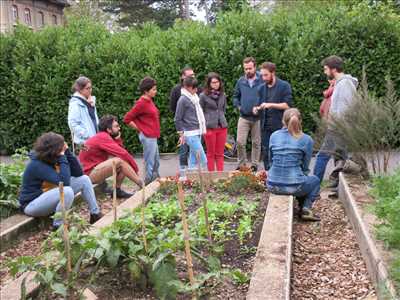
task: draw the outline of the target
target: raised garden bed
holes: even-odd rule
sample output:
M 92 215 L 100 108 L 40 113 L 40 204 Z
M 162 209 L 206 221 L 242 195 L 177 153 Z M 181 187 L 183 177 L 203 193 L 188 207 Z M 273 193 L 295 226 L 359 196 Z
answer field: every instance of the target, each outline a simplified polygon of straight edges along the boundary
M 42 281 L 41 293 L 47 293 L 47 297 L 57 294 L 64 294 L 67 287 L 70 295 L 78 296 L 77 291 L 83 290 L 88 286 L 100 298 L 121 298 L 133 295 L 147 299 L 160 298 L 182 299 L 191 298 L 194 293 L 216 298 L 226 299 L 227 295 L 232 299 L 244 299 L 246 295 L 253 262 L 268 200 L 263 184 L 252 175 L 248 174 L 209 185 L 203 196 L 207 198 L 208 215 L 211 229 L 212 241 L 208 239 L 207 228 L 204 216 L 203 198 L 199 196 L 199 184 L 186 184 L 185 200 L 195 278 L 194 283 L 190 284 L 187 278 L 187 264 L 184 249 L 184 242 L 180 208 L 175 191 L 176 183 L 172 181 L 164 182 L 159 193 L 150 198 L 148 205 L 144 211 L 146 228 L 146 247 L 143 238 L 141 213 L 137 211 L 132 212 L 95 234 L 88 234 L 85 225 L 78 220 L 72 221 L 70 232 L 70 238 L 74 270 L 68 278 L 65 277 L 65 258 L 54 262 L 54 257 L 65 257 L 62 239 L 54 235 L 47 243 L 47 250 L 38 259 L 22 258 L 14 266 L 16 271 L 24 271 L 31 268 L 39 274 L 47 274 L 48 282 Z
M 396 271 L 395 253 L 395 249 L 389 249 L 387 245 L 377 236 L 377 228 L 383 224 L 375 215 L 372 208 L 376 200 L 370 195 L 371 183 L 357 176 L 340 174 L 340 197 L 344 204 L 347 214 L 354 229 L 357 233 L 357 238 L 370 275 L 377 291 L 380 299 L 396 299 L 399 295 L 400 282 L 397 282 L 397 292 L 395 282 L 391 280 L 390 274 L 399 273 L 398 268 Z M 399 261 L 399 255 L 396 260 Z M 390 210 L 392 208 L 386 207 Z

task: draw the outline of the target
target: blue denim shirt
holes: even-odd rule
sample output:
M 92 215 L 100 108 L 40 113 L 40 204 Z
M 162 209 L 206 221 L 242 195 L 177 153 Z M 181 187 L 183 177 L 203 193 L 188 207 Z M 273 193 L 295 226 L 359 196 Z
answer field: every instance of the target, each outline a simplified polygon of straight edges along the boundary
M 297 185 L 303 183 L 309 172 L 309 166 L 312 155 L 313 141 L 309 135 L 305 134 L 301 137 L 298 140 L 289 133 L 287 128 L 283 128 L 273 133 L 270 138 L 269 149 L 269 158 L 271 167 L 268 174 L 268 183 L 271 185 Z

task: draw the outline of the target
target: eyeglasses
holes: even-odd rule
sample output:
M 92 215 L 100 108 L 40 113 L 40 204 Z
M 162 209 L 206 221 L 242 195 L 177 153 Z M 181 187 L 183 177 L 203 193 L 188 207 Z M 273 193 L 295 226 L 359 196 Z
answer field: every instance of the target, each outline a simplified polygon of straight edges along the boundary
M 86 90 L 92 90 L 92 86 L 88 86 L 88 87 L 83 88 Z
M 211 84 L 215 84 L 220 83 L 219 81 L 211 81 Z

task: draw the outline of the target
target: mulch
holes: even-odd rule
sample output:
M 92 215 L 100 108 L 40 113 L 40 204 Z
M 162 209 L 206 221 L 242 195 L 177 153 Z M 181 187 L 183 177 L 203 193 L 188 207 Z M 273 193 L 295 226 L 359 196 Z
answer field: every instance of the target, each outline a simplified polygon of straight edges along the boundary
M 322 191 L 320 200 L 315 205 L 314 209 L 321 217 L 321 223 L 301 222 L 296 216 L 294 223 L 293 233 L 294 243 L 293 268 L 291 292 L 293 299 L 377 299 L 375 291 L 370 279 L 353 230 L 346 215 L 343 207 L 338 199 L 327 198 L 327 191 Z

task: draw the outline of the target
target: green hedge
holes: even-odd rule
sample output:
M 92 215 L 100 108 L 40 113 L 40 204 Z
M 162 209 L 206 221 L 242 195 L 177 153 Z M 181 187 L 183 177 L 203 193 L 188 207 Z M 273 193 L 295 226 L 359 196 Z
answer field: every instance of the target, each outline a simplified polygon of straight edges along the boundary
M 48 28 L 40 32 L 34 32 L 19 26 L 13 35 L 1 35 L 1 53 L 0 70 L 2 87 L 0 91 L 0 150 L 12 151 L 23 146 L 30 147 L 35 138 L 42 133 L 52 130 L 69 136 L 67 121 L 68 98 L 73 81 L 82 73 L 93 80 L 93 94 L 97 97 L 99 114 L 112 113 L 121 118 L 139 96 L 137 88 L 139 80 L 146 75 L 154 76 L 158 83 L 158 94 L 156 101 L 161 113 L 162 136 L 160 140 L 161 152 L 174 151 L 177 140 L 174 128 L 173 117 L 168 108 L 169 91 L 178 80 L 180 68 L 188 64 L 194 68 L 200 80 L 210 71 L 219 72 L 224 79 L 229 100 L 228 117 L 231 135 L 235 133 L 238 114 L 233 108 L 231 97 L 235 82 L 242 73 L 241 60 L 246 56 L 254 56 L 259 62 L 270 60 L 277 64 L 279 76 L 291 82 L 296 106 L 303 112 L 306 131 L 311 132 L 315 126 L 311 114 L 317 112 L 321 98 L 321 91 L 328 85 L 319 62 L 325 57 L 335 53 L 346 59 L 346 71 L 360 78 L 362 67 L 366 67 L 370 89 L 381 95 L 385 90 L 385 75 L 389 74 L 394 81 L 398 92 L 400 88 L 400 17 L 385 6 L 368 7 L 365 3 L 350 8 L 339 4 L 329 5 L 311 5 L 282 9 L 266 14 L 248 11 L 221 15 L 215 27 L 193 22 L 177 22 L 173 28 L 163 31 L 152 25 L 146 25 L 143 29 L 112 34 L 100 25 L 84 20 L 72 20 L 66 27 Z M 141 152 L 141 147 L 134 131 L 123 126 L 125 142 L 132 152 Z

